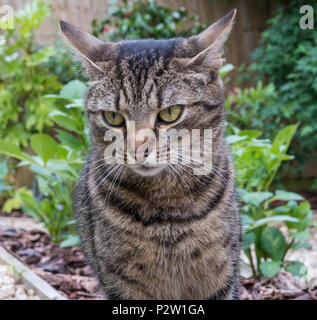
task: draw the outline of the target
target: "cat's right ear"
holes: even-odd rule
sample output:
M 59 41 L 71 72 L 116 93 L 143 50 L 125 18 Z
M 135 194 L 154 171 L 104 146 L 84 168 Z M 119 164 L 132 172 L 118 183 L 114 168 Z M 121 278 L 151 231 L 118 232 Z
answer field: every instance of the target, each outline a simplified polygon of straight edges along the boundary
M 80 30 L 72 25 L 64 21 L 60 21 L 59 24 L 62 33 L 71 45 L 79 55 L 81 57 L 89 64 L 87 65 L 104 73 L 104 71 L 99 65 L 98 67 L 98 62 L 105 62 L 107 56 L 109 56 L 110 51 L 113 50 L 114 44 L 112 43 L 105 43 L 88 33 Z

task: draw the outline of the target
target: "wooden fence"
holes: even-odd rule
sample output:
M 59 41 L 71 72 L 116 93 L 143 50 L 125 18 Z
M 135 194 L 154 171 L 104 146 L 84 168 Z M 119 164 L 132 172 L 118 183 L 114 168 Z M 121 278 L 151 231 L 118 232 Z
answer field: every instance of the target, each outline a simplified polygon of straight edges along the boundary
M 183 6 L 187 8 L 190 14 L 198 14 L 201 21 L 210 24 L 224 15 L 233 8 L 237 8 L 238 11 L 235 25 L 232 34 L 227 43 L 226 57 L 227 61 L 237 66 L 250 61 L 250 53 L 258 44 L 261 31 L 265 29 L 267 20 L 270 16 L 272 6 L 271 1 L 242 0 L 157 0 L 157 3 L 175 9 Z M 87 31 L 91 31 L 91 21 L 95 18 L 100 18 L 107 15 L 110 0 L 51 0 L 53 12 L 52 16 L 45 21 L 37 34 L 37 40 L 42 44 L 51 42 L 59 37 L 57 24 L 57 20 L 65 20 Z M 3 3 L 11 5 L 16 10 L 21 9 L 27 3 L 31 2 L 31 0 L 2 0 Z

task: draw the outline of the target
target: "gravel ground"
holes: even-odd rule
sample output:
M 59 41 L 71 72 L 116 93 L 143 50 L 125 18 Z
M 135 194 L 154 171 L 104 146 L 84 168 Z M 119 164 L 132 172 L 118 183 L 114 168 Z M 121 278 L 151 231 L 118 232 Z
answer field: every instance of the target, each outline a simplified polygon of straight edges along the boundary
M 35 294 L 34 289 L 26 289 L 25 286 L 16 279 L 13 268 L 7 265 L 0 265 L 0 300 L 40 300 L 39 296 Z

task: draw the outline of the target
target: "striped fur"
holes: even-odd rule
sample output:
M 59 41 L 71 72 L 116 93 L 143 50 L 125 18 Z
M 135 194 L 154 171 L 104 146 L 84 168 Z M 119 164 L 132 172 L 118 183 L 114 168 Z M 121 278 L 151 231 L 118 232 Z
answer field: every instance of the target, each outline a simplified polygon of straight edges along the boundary
M 94 47 L 100 45 L 105 51 L 103 56 L 99 47 L 96 60 L 91 49 L 86 57 L 88 72 L 91 78 L 91 83 L 85 102 L 89 118 L 92 140 L 89 158 L 78 182 L 75 203 L 77 223 L 85 255 L 105 291 L 106 296 L 111 299 L 239 299 L 239 261 L 241 229 L 235 191 L 233 162 L 224 139 L 224 118 L 223 86 L 219 76 L 219 55 L 230 21 L 230 28 L 235 14 L 230 13 L 199 36 L 188 39 L 124 41 L 105 47 L 94 40 Z M 135 122 L 137 129 L 150 128 L 158 130 L 152 116 L 165 107 L 174 104 L 184 104 L 185 108 L 182 118 L 171 126 L 176 129 L 198 129 L 213 128 L 213 165 L 206 176 L 193 176 L 191 166 L 175 165 L 173 169 L 167 168 L 152 176 L 141 176 L 125 165 L 115 165 L 111 167 L 103 162 L 103 153 L 107 144 L 103 139 L 105 131 L 109 129 L 103 122 L 100 114 L 102 110 L 118 110 Z M 77 49 L 84 55 L 89 38 L 86 33 L 82 40 L 84 49 Z M 66 25 L 61 25 L 64 34 L 70 38 L 73 31 Z M 211 51 L 206 43 L 208 36 L 207 32 L 214 32 L 210 37 L 213 46 Z M 123 128 L 126 140 L 130 134 Z M 219 51 L 217 56 L 215 48 Z

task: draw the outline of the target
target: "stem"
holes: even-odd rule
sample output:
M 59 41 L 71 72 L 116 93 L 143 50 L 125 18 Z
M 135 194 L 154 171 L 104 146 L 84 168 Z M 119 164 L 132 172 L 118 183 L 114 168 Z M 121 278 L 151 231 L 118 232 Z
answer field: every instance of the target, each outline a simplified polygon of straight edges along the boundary
M 248 250 L 250 262 L 252 271 L 254 277 L 256 277 L 257 273 L 254 265 L 253 258 L 251 252 L 251 248 L 248 249 Z
M 287 246 L 287 249 L 286 249 L 284 254 L 282 258 L 282 262 L 284 262 L 285 257 L 287 253 L 293 244 L 295 240 L 294 237 Z

